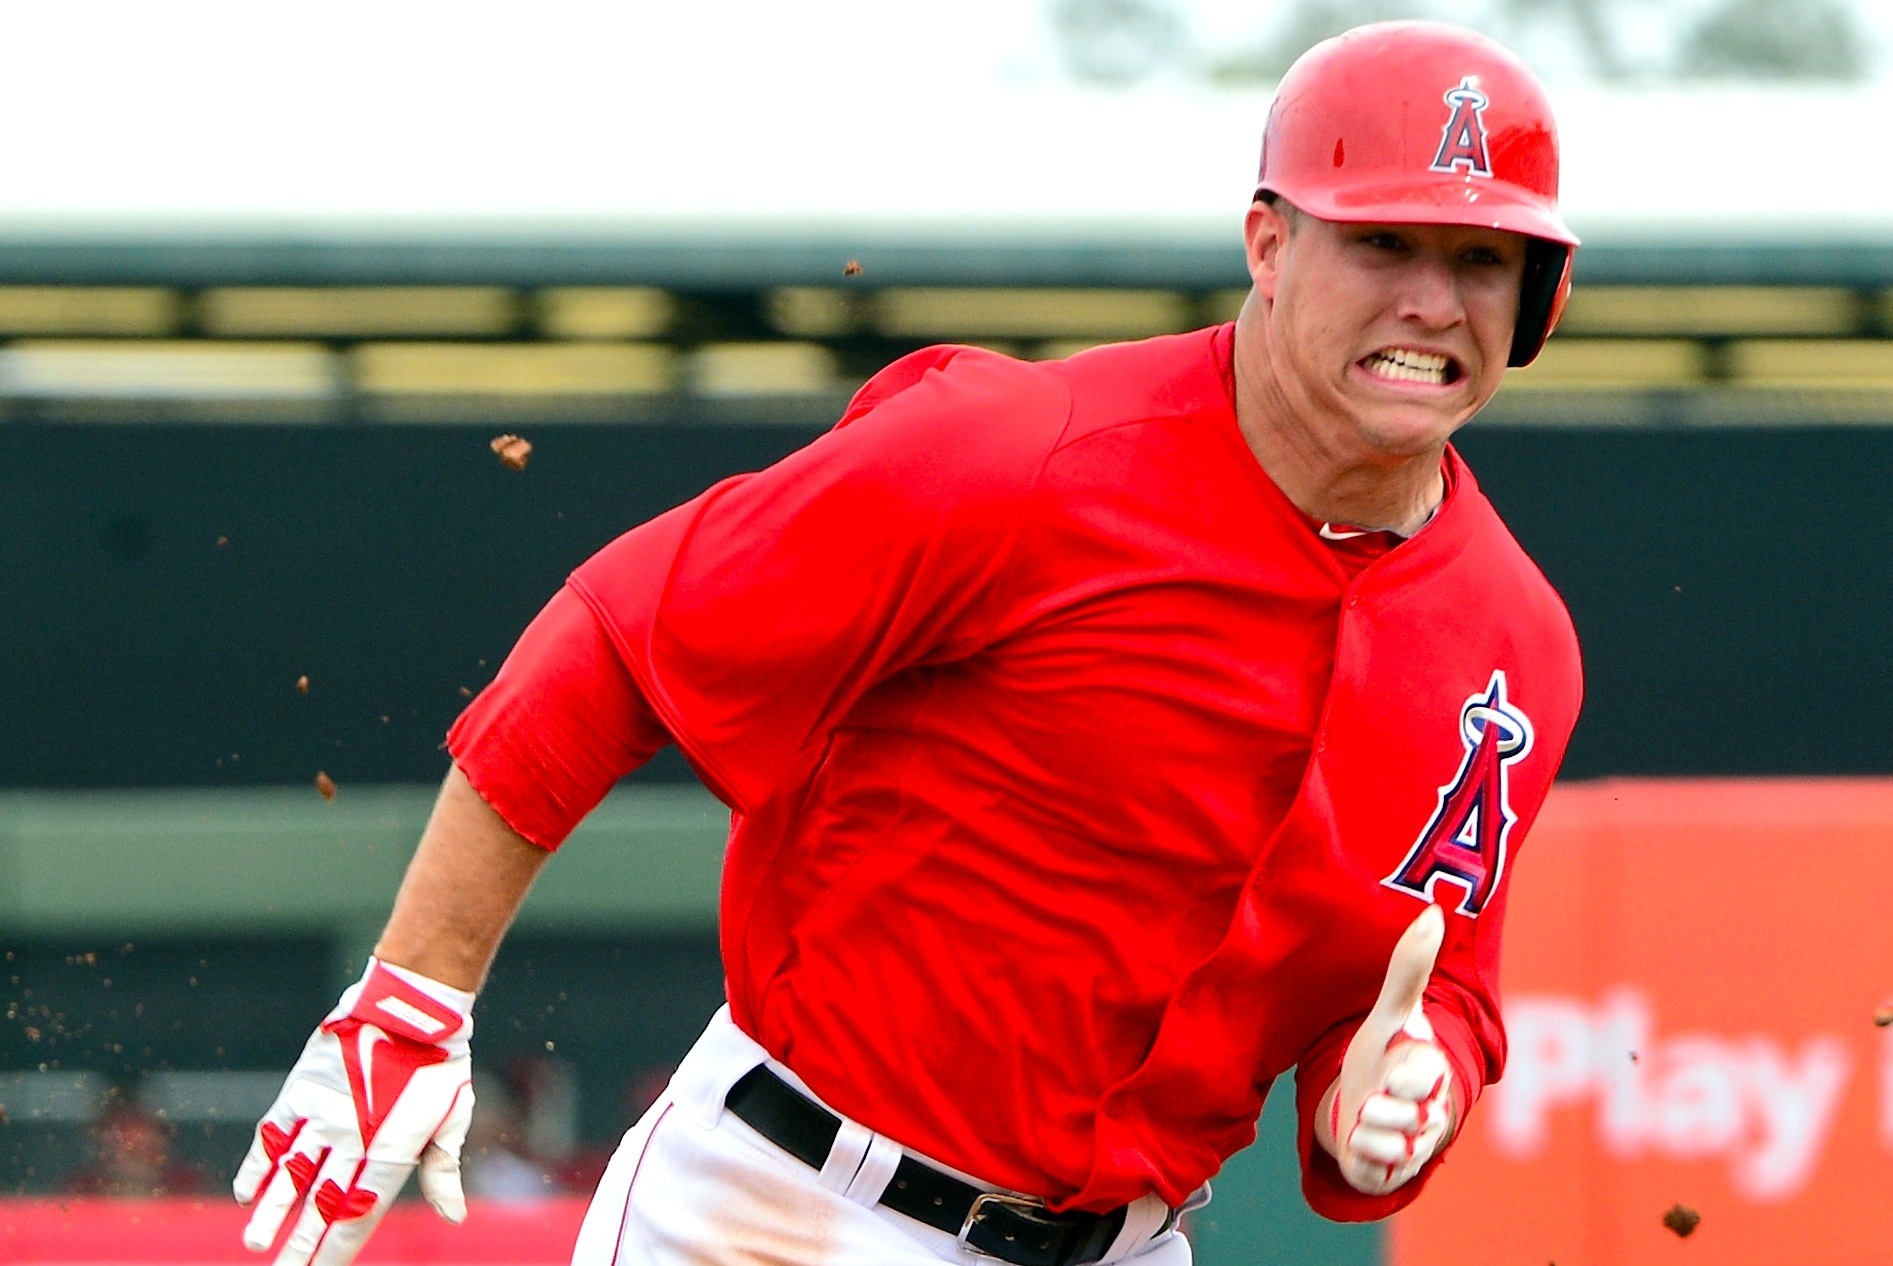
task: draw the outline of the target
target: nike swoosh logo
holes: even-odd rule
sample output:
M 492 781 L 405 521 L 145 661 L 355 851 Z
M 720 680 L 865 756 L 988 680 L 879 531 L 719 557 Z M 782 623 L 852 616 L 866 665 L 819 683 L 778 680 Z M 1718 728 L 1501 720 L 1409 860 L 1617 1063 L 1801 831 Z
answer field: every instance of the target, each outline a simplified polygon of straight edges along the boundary
M 372 1051 L 377 1044 L 385 1040 L 373 1026 L 364 1025 L 357 1033 L 358 1056 L 365 1102 L 364 1121 L 375 1122 L 379 1120 L 374 1103 L 374 1080 L 372 1070 Z
M 1318 534 L 1324 539 L 1332 541 L 1342 541 L 1368 535 L 1367 530 L 1337 530 L 1331 524 L 1323 523 L 1318 530 Z

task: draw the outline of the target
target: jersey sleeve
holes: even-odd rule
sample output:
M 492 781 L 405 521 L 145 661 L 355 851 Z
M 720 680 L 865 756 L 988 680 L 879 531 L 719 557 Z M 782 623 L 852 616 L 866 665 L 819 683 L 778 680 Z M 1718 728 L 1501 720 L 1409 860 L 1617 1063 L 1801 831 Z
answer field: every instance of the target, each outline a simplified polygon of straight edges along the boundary
M 646 762 L 670 737 L 621 662 L 594 614 L 570 588 L 561 589 L 525 630 L 492 681 L 459 716 L 446 738 L 449 753 L 476 791 L 516 832 L 543 848 L 555 850 L 619 778 Z
M 905 668 L 957 658 L 981 646 L 998 615 L 994 594 L 1032 489 L 1070 411 L 1068 390 L 1059 376 L 977 349 L 944 348 L 915 353 L 871 380 L 834 430 L 764 471 L 733 478 L 615 540 L 574 572 L 570 585 L 596 615 L 631 677 L 710 790 L 744 813 L 812 767 L 836 723 L 873 686 Z

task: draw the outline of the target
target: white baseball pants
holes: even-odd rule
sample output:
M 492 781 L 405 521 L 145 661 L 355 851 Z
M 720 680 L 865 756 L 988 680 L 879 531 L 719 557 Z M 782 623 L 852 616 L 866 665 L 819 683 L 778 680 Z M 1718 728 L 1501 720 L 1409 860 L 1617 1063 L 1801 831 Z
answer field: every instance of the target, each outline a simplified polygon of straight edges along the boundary
M 574 1248 L 573 1266 L 932 1266 L 943 1261 L 968 1266 L 994 1266 L 993 1260 L 961 1247 L 953 1236 L 876 1204 L 903 1152 L 896 1143 L 845 1119 L 827 1163 L 819 1172 L 769 1142 L 723 1106 L 728 1091 L 740 1077 L 763 1062 L 797 1088 L 807 1089 L 736 1026 L 723 1008 L 685 1058 L 664 1094 L 624 1137 L 594 1195 Z M 1157 1234 L 1167 1211 L 1155 1196 L 1136 1201 L 1104 1263 L 1136 1259 L 1140 1266 L 1191 1266 L 1190 1244 L 1178 1229 Z

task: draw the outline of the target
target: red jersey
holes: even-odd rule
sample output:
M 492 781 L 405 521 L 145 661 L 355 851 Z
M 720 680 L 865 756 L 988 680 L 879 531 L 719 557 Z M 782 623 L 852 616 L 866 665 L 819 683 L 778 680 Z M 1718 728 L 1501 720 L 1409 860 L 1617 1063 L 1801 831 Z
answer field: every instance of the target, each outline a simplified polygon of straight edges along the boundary
M 578 569 L 547 619 L 631 714 L 648 708 L 734 814 L 719 919 L 732 1013 L 737 1023 L 843 1113 L 960 1169 L 1069 1207 L 1107 1208 L 1154 1190 L 1175 1205 L 1252 1138 L 1264 1095 L 1277 1076 L 1299 1063 L 1305 1187 L 1312 1205 L 1330 1217 L 1379 1217 L 1412 1199 L 1420 1180 L 1380 1198 L 1352 1191 L 1311 1138 L 1311 1111 L 1380 984 L 1394 940 L 1430 895 L 1448 906 L 1449 927 L 1427 1006 L 1467 1105 L 1503 1063 L 1495 984 L 1506 866 L 1548 789 L 1579 705 L 1576 643 L 1563 607 L 1450 453 L 1447 501 L 1418 536 L 1372 560 L 1324 541 L 1258 466 L 1235 425 L 1229 325 L 1030 365 L 969 348 L 932 348 L 896 363 L 865 386 L 835 430 L 766 471 L 734 478 L 620 538 Z M 546 793 L 515 769 L 502 713 L 532 732 L 554 723 L 506 700 L 532 696 L 540 652 L 509 668 L 457 726 L 450 746 L 476 787 L 527 835 L 551 845 L 604 788 Z

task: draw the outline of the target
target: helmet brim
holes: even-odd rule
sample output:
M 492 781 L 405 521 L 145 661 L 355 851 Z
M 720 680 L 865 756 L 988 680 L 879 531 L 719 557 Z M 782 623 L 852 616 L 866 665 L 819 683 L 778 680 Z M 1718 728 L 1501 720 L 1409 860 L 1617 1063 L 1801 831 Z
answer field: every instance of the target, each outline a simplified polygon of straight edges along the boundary
M 1279 195 L 1312 217 L 1336 223 L 1406 223 L 1491 228 L 1576 247 L 1581 243 L 1553 208 L 1538 196 L 1506 182 L 1474 179 L 1459 180 L 1435 178 L 1400 181 L 1377 181 L 1298 190 L 1265 181 L 1256 191 Z

